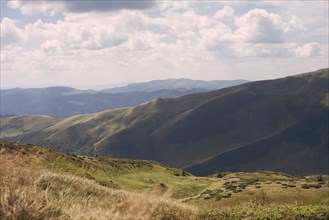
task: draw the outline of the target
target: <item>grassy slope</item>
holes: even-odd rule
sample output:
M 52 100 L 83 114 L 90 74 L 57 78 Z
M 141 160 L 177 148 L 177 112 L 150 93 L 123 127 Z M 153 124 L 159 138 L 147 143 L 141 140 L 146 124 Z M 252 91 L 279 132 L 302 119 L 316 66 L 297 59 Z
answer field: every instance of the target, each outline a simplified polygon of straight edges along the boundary
M 243 217 L 250 216 L 254 218 L 261 216 L 266 217 L 270 212 L 260 213 L 258 209 L 278 210 L 274 212 L 280 217 L 290 215 L 294 218 L 304 212 L 312 217 L 317 216 L 322 220 L 329 213 L 328 206 L 328 176 L 323 177 L 323 181 L 318 181 L 316 177 L 293 177 L 285 174 L 269 172 L 243 173 L 226 173 L 219 179 L 217 175 L 206 177 L 196 177 L 177 169 L 165 167 L 156 162 L 106 158 L 99 158 L 70 155 L 55 152 L 48 149 L 29 145 L 6 143 L 2 142 L 0 152 L 1 168 L 1 192 L 0 217 L 16 218 L 20 215 L 27 217 L 33 216 L 79 218 L 83 217 L 92 218 L 130 219 L 135 218 L 143 219 L 147 218 L 152 219 L 174 218 L 181 219 L 223 217 L 232 215 Z M 245 210 L 249 209 L 249 213 L 238 213 L 235 207 L 240 207 L 239 210 Z M 306 186 L 311 186 L 308 190 Z M 229 208 L 219 208 L 225 206 Z M 250 210 L 254 211 L 253 215 Z
M 60 119 L 49 116 L 41 115 L 36 115 L 34 116 L 16 116 L 1 118 L 0 131 L 0 138 L 10 137 L 14 137 L 19 135 L 23 135 L 25 133 L 33 132 L 42 129 L 46 128 L 60 121 Z

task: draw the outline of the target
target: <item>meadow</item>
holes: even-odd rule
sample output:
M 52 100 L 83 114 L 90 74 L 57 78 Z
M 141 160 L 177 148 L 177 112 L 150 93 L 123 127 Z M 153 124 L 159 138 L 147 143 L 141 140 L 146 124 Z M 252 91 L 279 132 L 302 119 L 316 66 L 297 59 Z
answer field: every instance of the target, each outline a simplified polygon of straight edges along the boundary
M 301 176 L 297 177 L 282 173 L 263 171 L 250 173 L 246 172 L 218 173 L 205 177 L 197 177 L 182 170 L 166 167 L 156 162 L 151 161 L 90 157 L 60 153 L 41 147 L 16 143 L 0 142 L 1 177 L 0 218 L 5 219 L 158 219 L 329 219 L 329 199 L 328 176 Z

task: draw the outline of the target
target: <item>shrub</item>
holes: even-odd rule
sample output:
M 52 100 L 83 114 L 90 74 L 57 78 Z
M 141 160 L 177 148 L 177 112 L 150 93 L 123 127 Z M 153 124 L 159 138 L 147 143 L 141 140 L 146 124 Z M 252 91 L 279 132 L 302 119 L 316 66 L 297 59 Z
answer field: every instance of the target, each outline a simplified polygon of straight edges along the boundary
M 320 188 L 323 186 L 320 184 L 304 184 L 301 186 L 303 189 L 316 188 Z
M 317 181 L 319 182 L 323 182 L 324 180 L 322 176 L 323 175 L 319 175 L 318 177 L 317 175 Z
M 215 176 L 218 178 L 222 178 L 224 176 L 220 173 L 219 173 Z

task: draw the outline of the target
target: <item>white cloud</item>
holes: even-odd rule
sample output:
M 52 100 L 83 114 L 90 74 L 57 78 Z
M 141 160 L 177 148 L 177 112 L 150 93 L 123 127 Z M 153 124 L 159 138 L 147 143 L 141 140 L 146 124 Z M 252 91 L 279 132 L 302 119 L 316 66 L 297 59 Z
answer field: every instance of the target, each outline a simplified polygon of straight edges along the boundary
M 270 58 L 277 58 L 284 59 L 288 58 L 313 57 L 319 57 L 324 55 L 324 51 L 318 43 L 313 42 L 302 45 L 299 45 L 295 43 L 284 43 L 280 44 L 264 43 L 260 43 L 256 44 L 252 43 L 238 43 L 227 45 L 221 44 L 220 49 L 216 48 L 215 52 L 217 56 L 222 57 L 247 57 Z
M 209 79 L 230 78 L 229 74 L 225 76 L 224 71 L 232 72 L 234 77 L 248 78 L 239 71 L 250 73 L 270 68 L 269 74 L 283 70 L 280 65 L 304 60 L 301 65 L 310 70 L 311 65 L 327 65 L 328 29 L 323 22 L 311 27 L 301 12 L 288 14 L 283 13 L 290 3 L 282 4 L 272 9 L 269 3 L 262 3 L 260 8 L 244 9 L 240 6 L 251 2 L 212 2 L 211 7 L 197 8 L 200 3 L 185 1 L 171 1 L 159 2 L 156 7 L 146 6 L 137 10 L 120 10 L 127 7 L 101 9 L 99 4 L 88 9 L 84 7 L 91 3 L 80 6 L 59 2 L 43 1 L 38 5 L 34 2 L 13 1 L 7 4 L 25 14 L 36 16 L 38 14 L 54 14 L 63 9 L 63 18 L 52 23 L 41 18 L 24 25 L 18 25 L 15 19 L 4 18 L 1 22 L 1 65 L 2 77 L 7 81 L 11 79 L 12 85 L 18 82 L 23 83 L 19 77 L 40 83 L 49 80 L 61 84 L 68 82 L 76 83 L 80 82 L 102 84 L 108 79 L 113 83 L 124 81 L 140 81 L 158 78 L 180 77 Z M 308 15 L 316 12 L 314 7 L 305 8 Z M 312 60 L 312 64 L 306 64 L 305 60 Z M 268 60 L 273 60 L 271 69 Z
M 16 1 L 10 0 L 12 1 L 8 1 L 8 6 L 13 9 L 19 9 L 21 13 L 25 15 L 32 16 L 38 14 L 53 15 L 63 10 L 64 9 L 62 4 L 58 2 L 52 1 L 32 1 L 14 0 Z
M 238 28 L 235 31 L 235 38 L 239 41 L 243 42 L 262 43 L 279 43 L 284 41 L 283 35 L 290 30 L 291 26 L 286 22 L 282 18 L 280 15 L 269 13 L 265 10 L 261 9 L 254 9 L 249 11 L 245 14 L 235 20 L 235 23 Z
M 206 16 L 199 15 L 192 11 L 179 12 L 173 11 L 165 11 L 167 12 L 163 13 L 163 17 L 157 18 L 152 21 L 153 24 L 160 25 L 167 28 L 176 34 L 178 34 L 183 31 L 195 31 L 201 28 L 204 28 L 214 23 L 214 21 L 210 19 Z
M 302 22 L 298 17 L 293 15 L 288 23 L 290 27 L 296 30 L 304 31 L 308 30 L 307 29 Z
M 201 39 L 203 45 L 210 49 L 219 45 L 226 43 L 232 42 L 232 41 L 234 38 L 232 34 L 232 31 L 229 27 L 222 23 L 218 22 L 217 24 L 211 27 L 202 29 L 199 31 Z
M 8 2 L 8 7 L 15 9 L 19 9 L 22 14 L 26 15 L 31 16 L 39 14 L 51 15 L 52 16 L 56 14 L 61 12 L 68 13 L 74 13 L 97 12 L 108 12 L 122 10 L 124 9 L 129 10 L 143 10 L 154 7 L 156 5 L 156 1 L 152 0 L 142 1 L 117 1 L 113 0 L 103 1 L 91 1 L 87 0 L 73 1 L 30 1 L 16 0 L 12 0 Z
M 122 45 L 122 47 L 127 49 L 130 50 L 142 50 L 151 49 L 156 47 L 160 44 L 162 36 L 149 31 L 143 31 L 145 32 L 140 32 L 130 35 L 128 40 L 127 40 L 125 44 Z
M 159 1 L 158 3 L 158 7 L 160 10 L 161 11 L 172 10 L 170 11 L 185 10 L 189 10 L 191 5 L 192 5 L 192 2 L 188 1 Z
M 235 10 L 230 6 L 225 5 L 223 9 L 219 10 L 214 16 L 215 19 L 219 19 L 220 20 L 224 19 L 231 18 L 234 16 Z
M 15 21 L 8 18 L 4 18 L 1 22 L 0 24 L 1 26 L 1 30 L 0 34 L 1 38 L 1 46 L 5 46 L 19 43 L 22 39 L 22 31 L 16 26 Z
M 41 44 L 41 48 L 44 52 L 49 53 L 56 54 L 63 53 L 63 49 L 60 41 L 56 40 L 48 40 Z
M 309 57 L 320 56 L 322 54 L 321 45 L 315 42 L 310 42 L 312 43 L 308 43 L 302 46 L 297 46 L 295 49 L 295 55 L 298 57 Z

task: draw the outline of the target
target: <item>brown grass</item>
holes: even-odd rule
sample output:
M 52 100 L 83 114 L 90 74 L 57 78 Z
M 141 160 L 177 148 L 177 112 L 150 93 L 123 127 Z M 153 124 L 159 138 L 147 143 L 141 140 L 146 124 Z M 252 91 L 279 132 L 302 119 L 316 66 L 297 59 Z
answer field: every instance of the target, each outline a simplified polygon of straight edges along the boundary
M 31 170 L 28 162 L 37 158 L 25 158 L 19 153 L 15 155 L 2 153 L 0 156 L 1 164 L 0 170 L 1 184 L 0 188 L 1 192 L 0 201 L 0 219 L 46 219 L 53 218 L 76 219 L 193 219 L 197 210 L 189 206 L 165 199 L 161 199 L 144 194 L 133 193 L 123 190 L 113 189 L 99 185 L 94 181 L 75 176 L 58 173 L 53 173 L 36 166 Z
M 71 164 L 63 159 L 66 155 L 35 147 L 21 146 L 17 144 L 10 144 L 6 147 L 0 144 L 0 219 L 142 219 L 329 219 L 329 208 L 318 193 L 328 193 L 324 185 L 321 189 L 300 189 L 300 185 L 305 183 L 309 184 L 317 181 L 315 177 L 308 177 L 301 182 L 293 181 L 298 187 L 282 189 L 283 183 L 290 184 L 288 177 L 274 176 L 270 185 L 258 182 L 248 185 L 246 192 L 233 193 L 231 189 L 226 189 L 223 185 L 231 187 L 249 179 L 264 178 L 258 173 L 249 173 L 235 177 L 236 173 L 228 174 L 209 189 L 199 195 L 190 197 L 184 200 L 174 199 L 166 193 L 172 194 L 172 186 L 164 184 L 161 178 L 161 183 L 154 182 L 155 190 L 150 190 L 130 192 L 130 188 L 120 189 L 99 183 L 96 179 L 86 178 L 78 172 L 69 172 L 65 169 L 53 169 L 46 166 L 55 161 L 63 168 Z M 318 201 L 313 204 L 286 202 L 286 198 L 281 198 L 277 204 L 273 199 L 275 194 L 269 193 L 275 189 L 280 189 L 276 193 L 280 195 L 287 192 L 289 196 L 298 195 L 299 201 L 303 198 L 312 199 L 313 193 Z M 141 178 L 140 173 L 132 173 L 129 177 L 120 179 L 126 181 L 137 180 Z M 77 166 L 72 170 L 83 169 L 83 173 L 92 168 L 81 163 L 81 167 Z M 215 181 L 213 178 L 195 178 L 199 180 Z M 282 178 L 278 184 L 272 181 L 278 177 Z M 291 194 L 295 190 L 307 195 L 301 197 L 300 193 Z M 189 182 L 174 182 L 185 186 Z M 228 198 L 223 197 L 229 192 L 233 195 Z M 125 168 L 119 168 L 120 172 L 126 172 Z M 188 192 L 192 191 L 199 188 L 192 187 Z M 218 196 L 222 196 L 221 200 L 217 201 Z M 166 174 L 163 178 L 169 178 Z M 256 186 L 262 186 L 258 190 Z M 119 160 L 115 162 L 122 164 Z M 253 192 L 252 196 L 247 194 Z M 243 181 L 238 179 L 243 177 Z M 159 173 L 161 177 L 161 168 Z M 226 181 L 230 183 L 225 185 Z

